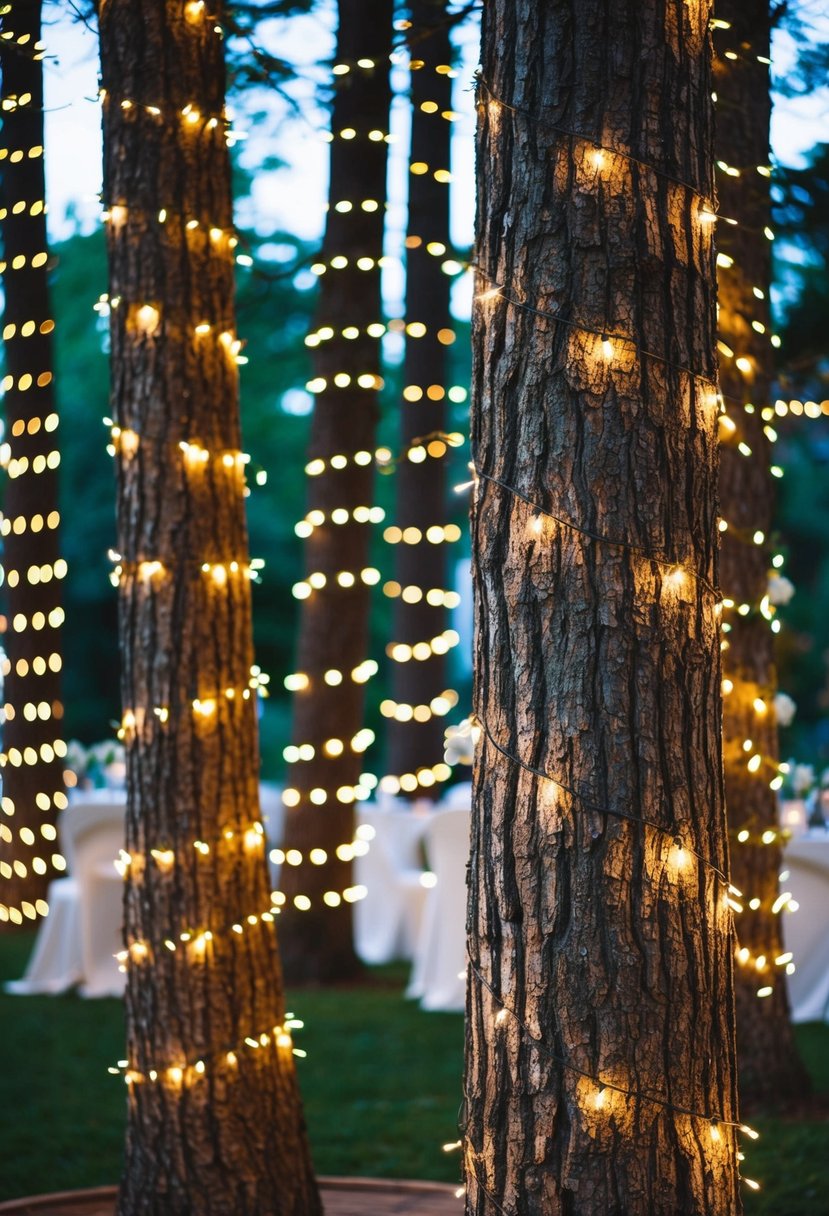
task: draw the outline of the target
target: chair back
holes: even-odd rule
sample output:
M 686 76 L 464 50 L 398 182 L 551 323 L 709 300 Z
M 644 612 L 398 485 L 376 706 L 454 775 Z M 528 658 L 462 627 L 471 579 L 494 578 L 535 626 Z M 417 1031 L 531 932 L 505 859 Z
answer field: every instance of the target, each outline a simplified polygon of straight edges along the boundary
M 80 995 L 92 997 L 117 996 L 123 992 L 125 976 L 119 972 L 115 956 L 122 946 L 123 900 L 124 883 L 114 864 L 125 844 L 125 801 L 71 803 L 59 820 L 60 837 L 78 893 L 83 982 Z
M 386 962 L 396 958 L 410 958 L 413 952 L 426 892 L 420 881 L 421 869 L 418 863 L 418 840 L 423 825 L 408 811 L 383 809 L 369 805 L 360 808 L 360 827 L 369 826 L 375 830 L 368 852 L 356 857 L 354 867 L 355 882 L 366 887 L 367 895 L 353 906 L 355 950 L 364 961 L 373 964 Z
M 466 868 L 469 857 L 471 814 L 467 807 L 437 811 L 431 818 L 425 830 L 425 843 L 429 867 L 436 875 L 438 887 L 443 886 L 453 893 L 458 893 L 465 913 L 466 887 Z
M 432 1010 L 460 1010 L 464 1008 L 466 960 L 467 864 L 469 860 L 471 812 L 467 809 L 435 811 L 428 824 L 425 835 L 427 862 L 436 879 L 435 885 L 428 891 L 423 921 L 416 948 L 412 973 L 407 995 L 420 999 L 421 1008 Z
M 114 862 L 125 845 L 125 824 L 126 802 L 113 800 L 105 802 L 89 801 L 73 801 L 58 818 L 58 830 L 61 849 L 66 859 L 69 873 L 80 878 L 79 868 L 88 869 L 106 861 Z

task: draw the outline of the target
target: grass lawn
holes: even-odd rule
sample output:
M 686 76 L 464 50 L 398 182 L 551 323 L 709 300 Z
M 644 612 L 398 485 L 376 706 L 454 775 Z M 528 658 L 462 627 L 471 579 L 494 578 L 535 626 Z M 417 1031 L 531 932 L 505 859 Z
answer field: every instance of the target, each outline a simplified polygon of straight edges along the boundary
M 298 1065 L 316 1167 L 319 1173 L 458 1180 L 458 1157 L 441 1152 L 441 1142 L 457 1139 L 456 1123 L 461 1091 L 463 1026 L 461 1015 L 426 1014 L 400 996 L 406 972 L 401 968 L 375 969 L 363 987 L 328 991 L 310 990 L 290 993 L 289 1007 L 307 1023 L 297 1040 L 309 1053 Z M 111 1000 L 85 1002 L 73 996 L 24 998 L 1 995 L 0 1000 L 0 1200 L 34 1193 L 116 1183 L 119 1177 L 124 1113 L 124 1082 L 106 1073 L 107 1066 L 123 1054 L 121 1004 Z M 770 1116 L 751 1119 L 762 1139 L 747 1146 L 746 1174 L 761 1181 L 763 1191 L 745 1196 L 746 1216 L 825 1216 L 829 1210 L 829 1123 L 790 1121 Z M 829 1091 L 829 1026 L 812 1024 L 798 1028 L 798 1041 L 819 1092 Z M 0 936 L 0 981 L 21 975 L 34 935 Z

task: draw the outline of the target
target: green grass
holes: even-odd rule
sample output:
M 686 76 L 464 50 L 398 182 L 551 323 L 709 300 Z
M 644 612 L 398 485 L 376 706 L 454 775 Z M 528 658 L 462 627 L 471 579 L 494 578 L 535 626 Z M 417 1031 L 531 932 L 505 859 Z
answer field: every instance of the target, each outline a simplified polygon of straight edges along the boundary
M 458 1158 L 441 1152 L 441 1142 L 455 1139 L 461 1084 L 463 1030 L 461 1015 L 427 1014 L 402 999 L 404 968 L 375 969 L 364 986 L 334 990 L 306 990 L 289 994 L 290 1007 L 307 1025 L 296 1037 L 309 1056 L 298 1063 L 315 1164 L 319 1173 L 458 1180 Z M 123 1082 L 105 1071 L 122 1053 L 122 1015 L 118 1001 L 82 1001 L 73 996 L 25 998 L 1 995 L 0 1000 L 0 1200 L 33 1193 L 116 1183 L 119 1177 L 124 1114 Z M 763 1191 L 745 1196 L 745 1216 L 827 1216 L 829 1189 L 829 1123 L 786 1120 L 770 1116 L 751 1119 L 762 1139 L 748 1146 L 745 1173 L 761 1181 Z M 829 1091 L 829 1026 L 812 1024 L 797 1028 L 798 1043 L 818 1091 Z M 33 935 L 0 936 L 0 980 L 22 975 Z
M 365 986 L 334 990 L 308 990 L 289 994 L 289 1008 L 306 1023 L 295 1039 L 309 1054 L 297 1064 L 316 1169 L 322 1173 L 458 1181 L 458 1159 L 442 1153 L 441 1143 L 457 1138 L 457 1113 L 460 1101 L 463 1024 L 461 1015 L 427 1014 L 402 998 L 405 968 L 375 968 Z M 120 1173 L 124 1118 L 124 1083 L 105 1070 L 124 1053 L 121 1003 L 113 1000 L 83 1001 L 76 997 L 16 997 L 1 993 L 0 1010 L 0 1200 L 46 1191 L 114 1184 Z M 22 975 L 34 935 L 0 936 L 0 981 Z

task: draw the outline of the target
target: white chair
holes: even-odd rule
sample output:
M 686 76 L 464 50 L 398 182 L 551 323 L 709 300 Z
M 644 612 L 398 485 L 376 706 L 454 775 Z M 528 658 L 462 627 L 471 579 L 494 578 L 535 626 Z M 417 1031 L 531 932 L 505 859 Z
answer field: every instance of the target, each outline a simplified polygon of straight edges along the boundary
M 466 917 L 467 895 L 466 868 L 469 856 L 471 812 L 468 807 L 435 812 L 425 830 L 426 857 L 436 880 L 428 892 L 407 996 L 418 999 L 423 1009 L 433 1011 L 462 1011 L 465 1006 L 466 970 Z
M 5 985 L 8 992 L 21 995 L 60 993 L 80 983 L 81 996 L 121 996 L 125 980 L 113 955 L 121 949 L 123 881 L 113 865 L 124 843 L 125 801 L 111 792 L 93 791 L 91 797 L 76 796 L 58 819 L 59 846 L 67 862 L 69 877 L 52 881 L 47 892 L 48 914 L 42 923 L 23 979 Z
M 355 858 L 354 869 L 355 884 L 366 886 L 367 895 L 354 905 L 354 940 L 356 953 L 367 963 L 376 964 L 413 957 L 427 891 L 421 881 L 424 871 L 419 863 L 418 848 L 424 829 L 424 817 L 410 810 L 384 809 L 369 805 L 360 809 L 360 825 L 371 827 L 374 832 L 368 852 Z
M 793 1022 L 829 1021 L 829 833 L 809 832 L 791 841 L 785 849 L 783 866 L 788 875 L 781 883 L 781 891 L 790 891 L 800 906 L 796 912 L 784 912 L 783 928 L 784 948 L 792 951 L 796 971 L 787 979 Z
M 59 836 L 71 872 L 77 884 L 80 919 L 80 936 L 83 980 L 79 995 L 86 997 L 122 996 L 125 985 L 125 974 L 119 971 L 115 956 L 122 948 L 123 901 L 124 883 L 114 864 L 124 846 L 125 801 L 73 803 L 59 820 Z

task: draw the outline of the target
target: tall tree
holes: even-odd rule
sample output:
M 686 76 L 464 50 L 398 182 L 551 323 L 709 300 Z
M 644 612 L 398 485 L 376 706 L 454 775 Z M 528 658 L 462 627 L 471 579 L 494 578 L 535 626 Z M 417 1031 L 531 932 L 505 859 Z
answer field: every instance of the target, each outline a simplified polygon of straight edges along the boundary
M 473 453 L 479 479 L 473 516 L 476 696 L 482 736 L 476 761 L 470 878 L 465 1152 L 468 1212 L 660 1215 L 739 1212 L 731 920 L 722 780 L 716 518 L 717 430 L 713 237 L 700 215 L 713 196 L 709 3 L 585 0 L 577 6 L 528 0 L 493 0 L 484 11 L 478 154 L 478 262 L 481 293 L 474 316 Z
M 128 1119 L 125 1169 L 119 1199 L 120 1213 L 303 1214 L 321 1211 L 311 1170 L 294 1070 L 290 1022 L 286 1021 L 257 792 L 258 764 L 255 700 L 249 686 L 252 659 L 249 566 L 244 508 L 244 466 L 240 445 L 233 285 L 234 245 L 224 94 L 223 46 L 215 7 L 169 0 L 107 0 L 100 17 L 102 81 L 104 92 L 104 176 L 110 265 L 112 405 L 116 421 L 123 729 L 129 753 L 125 917 Z
M 281 931 L 284 969 L 290 981 L 333 981 L 353 976 L 359 967 L 352 943 L 351 901 L 356 892 L 352 882 L 351 845 L 354 834 L 354 807 L 362 765 L 364 684 L 373 668 L 367 662 L 369 595 L 380 574 L 370 565 L 370 533 L 375 435 L 381 379 L 381 280 L 390 99 L 389 64 L 392 27 L 392 0 L 339 0 L 327 221 L 318 272 L 321 276 L 316 328 L 310 339 L 315 355 L 315 375 L 309 386 L 316 394 L 309 449 L 306 576 L 294 589 L 302 600 L 298 648 L 298 671 L 294 673 L 293 756 L 283 797 L 286 805 L 285 850 L 299 863 L 282 867 L 281 885 L 284 898 Z
M 2 524 L 4 581 L 3 738 L 3 794 L 0 815 L 0 924 L 19 924 L 49 911 L 45 898 L 48 882 L 66 865 L 56 846 L 56 815 L 66 804 L 62 758 L 67 753 L 62 733 L 61 583 L 67 568 L 59 547 L 57 415 L 55 411 L 52 338 L 54 327 L 49 296 L 44 169 L 43 86 L 40 0 L 17 0 L 3 7 L 0 28 L 1 97 L 4 145 L 0 179 L 0 233 L 3 245 L 2 260 L 5 424 L 4 465 L 6 474 Z
M 446 544 L 461 535 L 458 527 L 446 520 L 446 458 L 451 449 L 446 440 L 446 394 L 447 348 L 455 339 L 449 308 L 451 281 L 441 268 L 450 243 L 449 220 L 450 147 L 452 112 L 450 18 L 445 0 L 414 0 L 410 6 L 411 90 L 411 130 L 406 267 L 406 337 L 403 398 L 401 406 L 401 459 L 396 472 L 395 522 L 384 534 L 395 545 L 395 579 L 401 588 L 415 589 L 395 599 L 391 642 L 385 647 L 392 664 L 390 720 L 387 733 L 388 771 L 385 784 L 409 797 L 437 797 L 440 791 L 434 767 L 442 762 L 444 721 L 442 712 L 447 684 L 448 619 L 444 603 L 434 591 L 446 587 L 449 571 Z
M 736 976 L 738 1051 L 741 1097 L 750 1101 L 791 1097 L 809 1090 L 808 1076 L 798 1057 L 789 1016 L 785 969 L 791 958 L 783 943 L 779 881 L 783 854 L 777 816 L 778 746 L 774 707 L 776 668 L 768 591 L 775 496 L 768 423 L 773 360 L 770 290 L 771 283 L 769 125 L 771 108 L 769 70 L 771 17 L 768 0 L 722 0 L 717 9 L 715 74 L 717 110 L 716 152 L 722 169 L 718 183 L 720 213 L 737 224 L 721 221 L 717 228 L 720 378 L 726 409 L 721 421 L 720 508 L 725 528 L 722 537 L 721 577 L 725 600 L 723 654 L 723 716 L 725 784 L 734 885 L 741 891 Z

